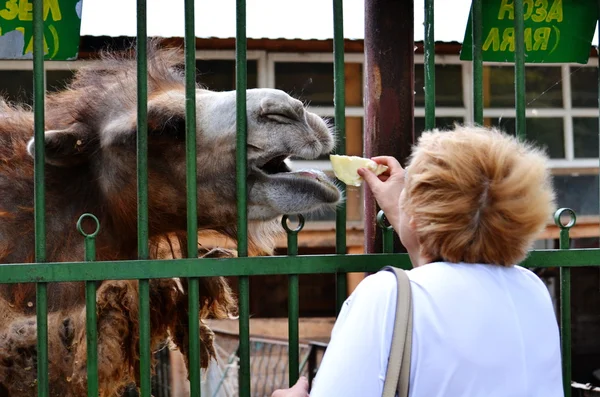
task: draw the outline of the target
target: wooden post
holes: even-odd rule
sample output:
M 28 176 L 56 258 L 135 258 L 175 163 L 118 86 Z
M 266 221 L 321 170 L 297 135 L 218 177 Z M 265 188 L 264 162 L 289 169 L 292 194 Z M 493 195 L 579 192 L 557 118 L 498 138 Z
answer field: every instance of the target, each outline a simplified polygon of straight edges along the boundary
M 396 157 L 402 164 L 409 155 L 414 138 L 414 0 L 365 0 L 365 71 L 367 78 L 365 97 L 365 127 L 364 136 L 366 156 L 389 155 Z M 382 244 L 381 234 L 376 228 L 377 204 L 367 188 L 365 194 L 365 251 L 369 253 L 380 251 Z M 395 234 L 394 243 L 395 252 L 405 251 Z

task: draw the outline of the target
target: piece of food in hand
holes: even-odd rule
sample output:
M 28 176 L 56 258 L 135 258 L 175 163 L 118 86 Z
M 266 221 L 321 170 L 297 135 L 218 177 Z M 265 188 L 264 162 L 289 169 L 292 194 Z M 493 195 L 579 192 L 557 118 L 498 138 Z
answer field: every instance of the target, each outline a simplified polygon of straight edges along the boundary
M 377 163 L 370 159 L 356 156 L 334 155 L 330 155 L 330 159 L 334 173 L 336 178 L 348 185 L 355 186 L 360 186 L 364 179 L 356 172 L 360 168 L 366 168 L 379 175 L 386 171 L 389 167 Z

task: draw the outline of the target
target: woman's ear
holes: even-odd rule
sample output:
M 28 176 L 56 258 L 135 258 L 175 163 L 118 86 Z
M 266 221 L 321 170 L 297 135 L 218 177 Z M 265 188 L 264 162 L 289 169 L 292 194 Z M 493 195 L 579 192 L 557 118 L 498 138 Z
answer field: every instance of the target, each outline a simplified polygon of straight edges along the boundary
M 414 231 L 416 230 L 416 221 L 414 217 L 415 216 L 411 216 L 408 224 L 410 229 Z

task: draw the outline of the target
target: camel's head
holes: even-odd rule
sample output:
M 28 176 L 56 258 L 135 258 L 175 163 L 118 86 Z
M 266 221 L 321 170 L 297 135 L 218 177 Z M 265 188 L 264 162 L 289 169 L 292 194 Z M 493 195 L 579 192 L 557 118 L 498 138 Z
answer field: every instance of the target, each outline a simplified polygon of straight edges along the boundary
M 97 183 L 107 208 L 117 208 L 121 218 L 136 215 L 130 209 L 136 198 L 136 148 L 137 120 L 135 65 L 131 60 L 110 59 L 103 64 L 79 71 L 69 89 L 48 99 L 47 122 L 51 129 L 45 133 L 46 162 L 53 168 L 81 167 L 92 172 L 91 182 Z M 283 214 L 305 213 L 333 207 L 341 200 L 340 190 L 322 172 L 311 170 L 292 172 L 286 162 L 290 158 L 314 159 L 331 151 L 335 145 L 331 128 L 319 117 L 305 108 L 302 103 L 280 90 L 268 89 L 252 89 L 247 91 L 247 157 L 248 216 L 250 221 L 269 221 Z M 150 224 L 160 231 L 167 225 L 176 230 L 185 224 L 186 197 L 185 134 L 185 89 L 181 71 L 175 67 L 179 52 L 158 51 L 150 53 L 148 88 L 148 155 Z M 236 207 L 236 91 L 216 92 L 198 88 L 196 92 L 196 116 L 198 207 L 199 226 L 217 229 L 235 225 Z M 32 138 L 27 149 L 33 155 L 34 146 Z
M 328 177 L 318 170 L 304 170 L 292 172 L 287 161 L 292 157 L 304 159 L 314 159 L 331 151 L 334 146 L 334 139 L 330 128 L 319 116 L 306 110 L 302 103 L 279 90 L 271 89 L 252 89 L 247 91 L 247 137 L 249 218 L 259 220 L 270 219 L 286 213 L 303 213 L 326 208 L 339 203 L 341 193 Z M 198 150 L 204 152 L 202 156 L 212 158 L 206 162 L 212 165 L 211 170 L 221 175 L 225 172 L 233 176 L 236 170 L 234 161 L 236 130 L 236 95 L 234 91 L 218 93 L 199 89 L 197 95 L 198 122 L 197 127 L 199 132 Z M 206 147 L 212 148 L 211 152 L 206 154 Z M 199 163 L 199 167 L 206 166 Z

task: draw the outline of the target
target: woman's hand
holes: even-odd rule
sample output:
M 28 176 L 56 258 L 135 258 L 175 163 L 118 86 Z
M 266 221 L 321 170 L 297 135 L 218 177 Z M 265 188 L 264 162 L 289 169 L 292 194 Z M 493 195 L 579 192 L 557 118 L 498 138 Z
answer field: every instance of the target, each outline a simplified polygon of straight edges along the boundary
M 309 397 L 308 389 L 309 385 L 308 381 L 306 377 L 300 377 L 299 379 L 293 387 L 288 389 L 278 389 L 272 393 L 271 397 Z
M 365 180 L 372 192 L 380 207 L 384 212 L 386 217 L 392 226 L 397 230 L 399 219 L 399 201 L 400 195 L 404 187 L 405 175 L 405 171 L 400 164 L 394 157 L 389 156 L 371 157 L 374 162 L 387 166 L 388 170 L 378 176 L 368 169 L 362 168 L 358 169 L 358 174 Z

